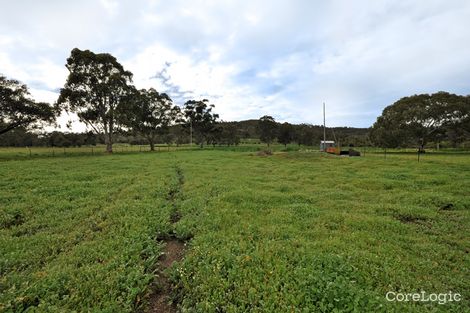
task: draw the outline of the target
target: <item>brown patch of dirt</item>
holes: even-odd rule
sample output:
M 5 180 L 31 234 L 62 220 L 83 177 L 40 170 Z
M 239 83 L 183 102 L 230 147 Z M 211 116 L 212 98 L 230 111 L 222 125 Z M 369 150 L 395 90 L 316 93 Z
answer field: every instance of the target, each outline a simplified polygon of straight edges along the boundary
M 170 302 L 170 296 L 172 288 L 171 284 L 165 270 L 169 268 L 175 262 L 179 261 L 183 258 L 186 248 L 184 242 L 174 238 L 170 238 L 165 241 L 166 245 L 163 254 L 160 259 L 158 275 L 158 290 L 150 296 L 150 308 L 147 312 L 160 313 L 176 313 L 177 311 L 176 305 Z
M 273 152 L 271 150 L 265 149 L 266 150 L 262 150 L 257 152 L 257 156 L 269 156 L 273 155 Z
M 428 218 L 415 216 L 405 215 L 401 215 L 401 214 L 395 217 L 401 222 L 405 224 L 411 224 L 423 226 L 429 228 L 431 228 L 432 224 L 432 222 L 427 219 Z
M 171 213 L 170 218 L 170 222 L 173 224 L 177 223 L 182 217 L 180 212 L 179 211 L 175 211 Z

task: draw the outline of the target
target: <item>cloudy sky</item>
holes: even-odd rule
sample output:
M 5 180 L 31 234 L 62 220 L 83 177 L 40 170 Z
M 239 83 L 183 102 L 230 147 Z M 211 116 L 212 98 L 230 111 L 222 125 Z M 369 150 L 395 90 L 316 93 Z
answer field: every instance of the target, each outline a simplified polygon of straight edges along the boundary
M 68 74 L 64 65 L 73 47 L 112 54 L 134 75 L 134 84 L 140 88 L 154 87 L 161 92 L 167 92 L 179 106 L 189 99 L 209 98 L 224 121 L 257 118 L 268 113 L 281 122 L 322 124 L 322 101 L 327 104 L 327 123 L 332 126 L 369 127 L 385 107 L 404 96 L 419 93 L 430 93 L 442 90 L 460 94 L 470 94 L 470 0 L 381 1 L 251 0 L 226 1 L 90 0 L 15 0 L 0 0 L 0 74 L 26 82 L 36 100 L 54 102 Z M 73 130 L 82 130 L 76 123 Z

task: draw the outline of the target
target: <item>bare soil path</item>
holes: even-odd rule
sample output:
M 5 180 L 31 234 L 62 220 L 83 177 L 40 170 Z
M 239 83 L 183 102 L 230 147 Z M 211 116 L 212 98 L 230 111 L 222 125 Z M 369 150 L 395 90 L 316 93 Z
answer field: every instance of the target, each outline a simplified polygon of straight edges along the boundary
M 171 302 L 172 287 L 167 274 L 166 270 L 171 267 L 174 262 L 182 261 L 186 248 L 184 241 L 178 239 L 171 236 L 164 239 L 165 247 L 162 255 L 159 261 L 159 270 L 157 273 L 157 288 L 154 293 L 151 294 L 149 300 L 150 304 L 148 312 L 151 313 L 176 313 L 177 309 L 176 304 Z M 180 168 L 176 166 L 175 171 L 178 179 L 178 183 L 170 188 L 167 199 L 173 206 L 173 211 L 170 217 L 170 222 L 173 224 L 177 223 L 181 217 L 181 215 L 176 205 L 177 198 L 181 195 L 184 178 L 183 174 Z
M 166 245 L 162 256 L 160 260 L 160 269 L 158 273 L 158 288 L 155 293 L 150 296 L 150 308 L 148 312 L 169 313 L 177 313 L 176 305 L 170 302 L 170 296 L 172 288 L 171 284 L 165 272 L 174 262 L 178 262 L 184 257 L 185 249 L 185 243 L 175 238 L 171 238 L 165 241 Z

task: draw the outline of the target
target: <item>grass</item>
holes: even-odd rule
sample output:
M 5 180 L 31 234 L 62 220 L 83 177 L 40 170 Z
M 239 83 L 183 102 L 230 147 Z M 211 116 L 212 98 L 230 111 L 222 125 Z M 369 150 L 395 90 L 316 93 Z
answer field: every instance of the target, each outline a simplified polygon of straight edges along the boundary
M 74 311 L 129 312 L 146 309 L 146 300 L 162 248 L 158 238 L 170 233 L 189 241 L 190 248 L 183 261 L 171 269 L 170 276 L 175 288 L 174 298 L 184 312 L 379 312 L 462 312 L 470 309 L 469 269 L 470 265 L 470 156 L 466 154 L 426 154 L 418 164 L 415 154 L 368 154 L 363 158 L 348 158 L 322 155 L 314 152 L 277 152 L 271 156 L 257 156 L 256 149 L 244 148 L 240 152 L 233 148 L 162 153 L 128 153 L 106 156 L 4 159 L 0 164 L 1 251 L 0 312 L 53 312 Z M 423 290 L 429 293 L 460 292 L 463 298 L 461 302 L 442 305 L 435 303 L 386 302 L 385 295 L 387 291 L 418 292 Z M 168 196 L 182 178 L 185 184 L 176 199 L 168 200 Z M 174 226 L 170 221 L 176 205 L 182 217 Z M 438 209 L 452 203 L 450 210 Z
M 25 159 L 48 158 L 58 158 L 84 156 L 102 156 L 107 155 L 104 144 L 95 146 L 67 147 L 0 147 L 0 162 L 4 161 Z M 235 151 L 239 152 L 256 151 L 265 149 L 265 145 L 257 144 L 240 144 L 242 145 L 228 147 L 226 146 L 205 146 L 204 150 L 214 150 Z M 133 154 L 137 153 L 150 152 L 150 146 L 144 145 L 114 144 L 113 147 L 114 154 Z M 199 146 L 195 145 L 191 147 L 188 145 L 171 145 L 159 144 L 155 146 L 155 152 L 170 152 L 186 150 L 200 151 Z M 288 150 L 299 150 L 298 145 L 289 145 Z M 279 151 L 285 147 L 277 145 L 272 148 Z

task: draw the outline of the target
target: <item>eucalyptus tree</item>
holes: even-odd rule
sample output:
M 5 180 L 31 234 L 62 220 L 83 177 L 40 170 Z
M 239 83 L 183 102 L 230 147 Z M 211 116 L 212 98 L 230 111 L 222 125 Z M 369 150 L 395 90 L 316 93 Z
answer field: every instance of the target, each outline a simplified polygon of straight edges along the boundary
M 187 101 L 184 105 L 183 112 L 186 119 L 186 127 L 189 127 L 191 135 L 195 138 L 197 143 L 202 147 L 209 137 L 212 131 L 214 131 L 217 119 L 219 118 L 219 115 L 212 112 L 212 110 L 215 106 L 213 104 L 209 104 L 209 100 L 205 99 L 199 101 L 193 100 Z
M 169 127 L 182 120 L 181 111 L 179 107 L 174 105 L 170 97 L 165 93 L 159 93 L 154 88 L 147 89 L 135 90 L 130 96 L 129 105 L 122 116 L 122 123 L 134 131 L 142 134 L 148 141 L 151 150 L 155 151 L 155 140 L 158 135 L 165 139 L 162 141 L 168 141 L 169 136 Z
M 402 98 L 393 104 L 387 107 L 383 110 L 382 115 L 378 117 L 371 130 L 371 139 L 375 144 L 379 144 L 385 147 L 394 147 L 406 145 L 419 145 L 421 150 L 427 142 L 437 142 L 443 139 L 446 132 L 450 129 L 465 127 L 466 123 L 470 118 L 470 105 L 469 98 L 445 92 L 439 92 L 432 94 L 420 94 Z
M 75 48 L 71 52 L 66 64 L 69 74 L 66 82 L 60 93 L 57 103 L 59 107 L 71 112 L 76 113 L 82 123 L 83 122 L 92 129 L 95 133 L 104 135 L 104 139 L 106 146 L 106 151 L 112 153 L 113 140 L 118 124 L 119 116 L 126 105 L 131 91 L 132 73 L 125 70 L 123 66 L 117 61 L 115 57 L 107 53 L 94 53 L 88 50 L 82 50 Z
M 41 102 L 35 102 L 32 98 L 26 85 L 14 79 L 8 79 L 4 76 L 0 74 L 0 135 L 17 128 L 32 129 L 40 127 L 44 123 L 52 123 L 55 121 L 57 114 L 57 110 L 47 103 Z
M 277 136 L 278 130 L 278 126 L 276 122 L 273 117 L 265 115 L 266 116 L 261 117 L 258 122 L 258 126 L 260 135 L 260 140 L 265 143 L 269 146 L 274 140 Z

